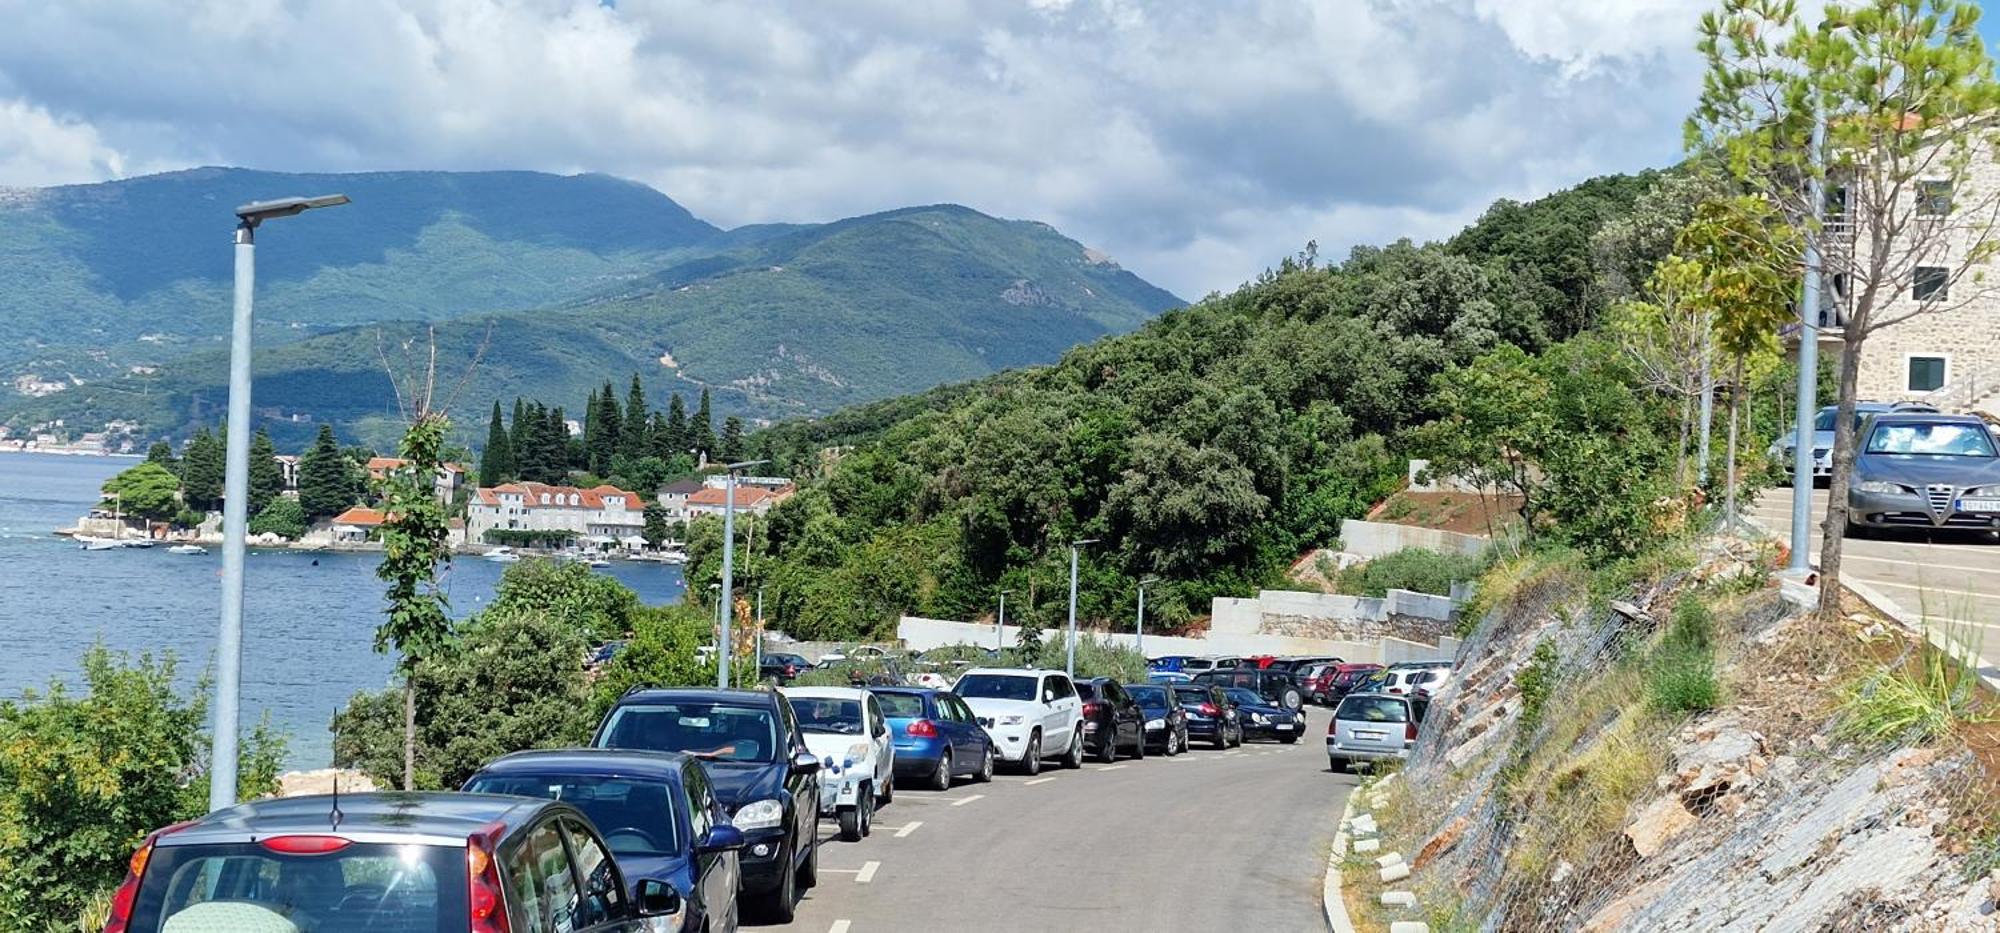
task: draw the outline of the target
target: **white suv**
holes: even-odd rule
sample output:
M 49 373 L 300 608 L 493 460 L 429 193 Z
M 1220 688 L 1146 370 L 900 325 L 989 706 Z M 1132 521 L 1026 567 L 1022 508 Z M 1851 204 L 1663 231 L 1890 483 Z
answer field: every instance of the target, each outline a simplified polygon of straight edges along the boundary
M 1006 762 L 1018 764 L 1027 774 L 1039 774 L 1044 756 L 1058 753 L 1065 768 L 1080 768 L 1083 760 L 1082 703 L 1070 678 L 1063 671 L 987 668 L 967 670 L 956 682 L 952 690 L 969 706 L 993 740 L 996 755 Z

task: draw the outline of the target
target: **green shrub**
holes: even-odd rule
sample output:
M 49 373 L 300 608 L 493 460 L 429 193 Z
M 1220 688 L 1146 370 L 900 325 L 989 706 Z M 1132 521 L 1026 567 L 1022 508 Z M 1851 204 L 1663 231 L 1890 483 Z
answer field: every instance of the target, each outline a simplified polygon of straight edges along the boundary
M 1656 710 L 1669 714 L 1683 714 L 1711 710 L 1720 705 L 1720 687 L 1715 673 L 1714 620 L 1709 607 L 1699 598 L 1690 594 L 1676 603 L 1669 630 L 1647 659 L 1646 676 L 1649 701 Z
M 1390 588 L 1438 595 L 1448 595 L 1452 583 L 1476 581 L 1486 568 L 1487 560 L 1483 556 L 1448 554 L 1413 546 L 1388 554 L 1340 572 L 1335 589 L 1342 593 L 1373 597 L 1383 597 Z
M 296 500 L 280 496 L 275 498 L 248 523 L 249 534 L 274 534 L 286 540 L 296 540 L 304 535 L 307 529 L 307 519 L 303 509 Z
M 1980 683 L 1973 661 L 1957 657 L 1926 642 L 1919 646 L 1916 660 L 1884 667 L 1851 683 L 1843 693 L 1840 733 L 1848 738 L 1874 742 L 1905 741 L 1923 743 L 1942 739 L 1963 725 L 1991 721 L 1994 717 L 1980 698 Z
M 1134 649 L 1106 640 L 1101 640 L 1091 633 L 1083 632 L 1078 635 L 1074 675 L 1078 678 L 1111 677 L 1122 683 L 1144 683 L 1149 673 L 1144 656 Z M 1060 667 L 1066 663 L 1066 643 L 1058 639 L 1054 649 L 1063 655 L 1049 659 L 1051 666 Z
M 717 671 L 713 655 L 701 656 L 699 650 L 713 644 L 713 616 L 694 605 L 680 604 L 663 607 L 640 607 L 632 614 L 633 636 L 604 668 L 594 686 L 594 709 L 599 717 L 624 693 L 634 686 L 703 686 L 715 684 Z M 749 663 L 739 663 L 731 670 L 744 672 L 746 682 L 755 675 Z
M 1519 720 L 1519 729 L 1522 735 L 1532 734 L 1541 721 L 1547 700 L 1555 688 L 1560 660 L 1553 642 L 1545 640 L 1537 644 L 1528 664 L 1516 675 L 1516 684 L 1523 702 Z
M 632 631 L 633 617 L 641 605 L 635 592 L 609 576 L 595 573 L 585 564 L 536 558 L 509 565 L 503 574 L 491 609 L 496 610 L 520 610 L 544 612 L 577 628 L 591 638 L 600 641 L 619 638 Z
M 191 696 L 176 692 L 174 657 L 128 659 L 98 645 L 83 654 L 81 693 L 56 684 L 45 694 L 30 692 L 19 702 L 0 703 L 0 930 L 50 930 L 73 926 L 84 911 L 122 878 L 134 846 L 150 831 L 207 811 L 206 682 L 198 683 Z M 239 794 L 246 798 L 272 792 L 284 744 L 261 725 L 246 735 L 240 747 Z

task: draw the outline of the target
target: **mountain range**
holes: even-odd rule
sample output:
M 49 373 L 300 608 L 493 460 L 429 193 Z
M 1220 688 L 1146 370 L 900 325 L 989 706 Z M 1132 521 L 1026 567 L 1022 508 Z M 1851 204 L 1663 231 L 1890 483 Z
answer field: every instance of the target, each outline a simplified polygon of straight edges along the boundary
M 441 390 L 465 424 L 494 400 L 522 396 L 575 406 L 592 387 L 638 373 L 654 397 L 713 389 L 717 411 L 764 419 L 810 414 L 1050 360 L 1075 345 L 1130 329 L 1182 301 L 1040 222 L 998 219 L 955 204 L 912 207 L 825 223 L 717 228 L 646 185 L 601 175 L 560 176 L 533 172 L 400 172 L 318 175 L 204 168 L 89 185 L 0 191 L 0 375 L 7 382 L 0 419 L 18 430 L 56 418 L 84 428 L 119 419 L 138 423 L 140 436 L 176 435 L 218 420 L 225 401 L 234 205 L 276 197 L 341 191 L 353 204 L 267 223 L 258 231 L 255 407 L 281 440 L 330 419 L 348 436 L 380 442 L 397 412 L 390 373 L 421 364 L 435 341 Z

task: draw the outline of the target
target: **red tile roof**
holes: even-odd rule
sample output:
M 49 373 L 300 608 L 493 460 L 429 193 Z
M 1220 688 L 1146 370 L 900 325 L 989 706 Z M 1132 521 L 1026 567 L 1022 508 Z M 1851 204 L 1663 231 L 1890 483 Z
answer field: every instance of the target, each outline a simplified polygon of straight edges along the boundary
M 778 497 L 774 492 L 758 487 L 738 486 L 735 493 L 735 504 L 737 508 L 751 508 Z M 687 502 L 688 506 L 701 506 L 722 507 L 726 505 L 727 490 L 723 488 L 705 487 L 689 496 Z
M 359 506 L 355 506 L 348 509 L 333 519 L 334 524 L 342 524 L 367 527 L 379 526 L 386 521 L 387 516 L 383 511 Z
M 538 483 L 523 482 L 505 484 L 495 487 L 482 487 L 475 491 L 480 504 L 499 507 L 501 494 L 513 494 L 522 496 L 524 508 L 561 508 L 598 509 L 605 508 L 610 501 L 623 498 L 623 508 L 633 511 L 642 509 L 644 500 L 637 494 L 606 484 L 587 489 L 569 486 L 556 486 Z M 546 493 L 550 501 L 544 504 L 540 499 Z M 569 500 L 572 495 L 577 498 L 577 504 L 572 505 Z

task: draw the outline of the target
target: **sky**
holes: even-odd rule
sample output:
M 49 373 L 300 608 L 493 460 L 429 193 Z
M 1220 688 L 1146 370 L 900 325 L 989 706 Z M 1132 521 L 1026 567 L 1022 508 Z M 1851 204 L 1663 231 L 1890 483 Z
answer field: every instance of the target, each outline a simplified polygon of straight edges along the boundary
M 1501 197 L 1531 199 L 1595 175 L 1663 166 L 1679 158 L 1682 121 L 1700 88 L 1694 24 L 1714 0 L 996 0 L 706 0 L 91 0 L 0 0 L 0 187 L 90 182 L 214 163 L 284 171 L 525 169 L 604 172 L 649 183 L 715 224 L 821 221 L 919 203 L 956 202 L 999 216 L 1043 220 L 1185 298 L 1231 288 L 1313 241 L 1331 258 L 1358 244 L 1445 237 Z

